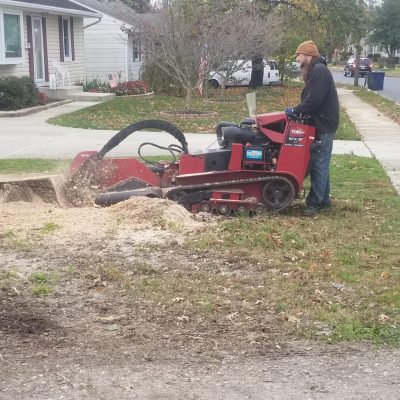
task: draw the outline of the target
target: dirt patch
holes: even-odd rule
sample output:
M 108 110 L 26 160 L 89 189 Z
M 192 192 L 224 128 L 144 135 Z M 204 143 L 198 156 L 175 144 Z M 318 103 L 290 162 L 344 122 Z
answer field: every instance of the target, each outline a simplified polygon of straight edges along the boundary
M 219 220 L 213 217 L 203 220 L 201 215 L 195 218 L 184 208 L 168 200 L 135 198 L 110 207 L 63 208 L 57 205 L 41 202 L 2 203 L 0 210 L 0 397 L 6 399 L 84 398 L 97 399 L 210 399 L 241 399 L 250 394 L 260 399 L 274 386 L 278 398 L 283 398 L 283 393 L 293 376 L 298 384 L 312 374 L 304 391 L 311 398 L 318 387 L 326 393 L 334 393 L 332 383 L 324 386 L 322 376 L 329 380 L 334 369 L 338 379 L 354 374 L 354 382 L 370 382 L 373 374 L 360 372 L 359 365 L 368 370 L 379 359 L 388 363 L 389 367 L 373 366 L 375 382 L 383 386 L 384 398 L 374 393 L 374 399 L 393 398 L 392 393 L 398 393 L 390 382 L 398 382 L 399 357 L 388 351 L 378 355 L 368 347 L 354 350 L 349 347 L 332 347 L 313 344 L 288 342 L 288 334 L 295 335 L 297 318 L 290 319 L 275 308 L 273 280 L 279 279 L 278 270 L 266 260 L 258 263 L 231 253 L 215 254 L 212 249 L 194 250 L 189 243 L 198 240 L 198 233 L 212 229 Z M 369 384 L 355 392 L 366 400 L 372 388 Z M 343 367 L 338 367 L 343 357 L 347 357 Z M 293 387 L 292 396 L 299 395 Z M 313 381 L 321 382 L 313 388 Z M 303 289 L 308 290 L 306 280 Z

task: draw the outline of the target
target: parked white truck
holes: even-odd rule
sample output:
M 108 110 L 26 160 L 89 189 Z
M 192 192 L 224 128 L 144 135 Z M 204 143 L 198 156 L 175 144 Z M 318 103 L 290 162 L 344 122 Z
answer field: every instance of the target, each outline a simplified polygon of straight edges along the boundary
M 220 68 L 216 71 L 211 71 L 209 80 L 208 81 L 211 87 L 216 88 L 221 87 L 224 81 L 226 87 L 235 86 L 248 86 L 250 82 L 252 69 L 252 62 L 244 60 L 238 60 L 234 61 L 228 61 Z M 271 85 L 280 83 L 280 77 L 277 63 L 273 60 L 263 60 L 264 67 L 263 76 L 263 85 Z

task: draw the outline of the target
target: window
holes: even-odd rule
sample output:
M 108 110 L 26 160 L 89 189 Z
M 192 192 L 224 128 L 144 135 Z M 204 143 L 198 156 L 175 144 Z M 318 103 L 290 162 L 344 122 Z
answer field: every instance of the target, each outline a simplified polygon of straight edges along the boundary
M 135 39 L 133 39 L 133 60 L 134 62 L 138 62 L 141 61 L 141 50 L 140 41 Z
M 22 13 L 0 9 L 0 64 L 13 64 L 22 63 L 24 55 L 23 42 L 23 24 Z
M 279 69 L 277 63 L 273 60 L 268 60 L 268 66 L 269 66 L 271 70 L 277 70 Z
M 369 66 L 371 65 L 371 60 L 367 58 L 361 58 L 360 61 L 360 65 L 364 65 Z
M 63 18 L 62 21 L 63 46 L 64 50 L 64 59 L 67 60 L 71 60 L 71 28 L 70 19 L 68 18 Z

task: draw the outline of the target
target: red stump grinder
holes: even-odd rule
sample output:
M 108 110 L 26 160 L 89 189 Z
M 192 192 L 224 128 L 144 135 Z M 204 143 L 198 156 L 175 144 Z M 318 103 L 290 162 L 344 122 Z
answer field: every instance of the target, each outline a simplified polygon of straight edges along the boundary
M 314 140 L 315 128 L 307 123 L 307 118 L 289 119 L 284 112 L 259 115 L 253 119 L 247 118 L 239 124 L 224 122 L 219 123 L 216 128 L 216 137 L 220 148 L 200 154 L 189 154 L 188 147 L 184 134 L 175 126 L 165 121 L 147 120 L 136 123 L 117 133 L 99 152 L 89 151 L 79 153 L 72 162 L 72 182 L 76 177 L 89 176 L 99 190 L 94 203 L 103 206 L 108 206 L 136 196 L 143 196 L 163 198 L 178 202 L 192 212 L 215 212 L 221 215 L 229 215 L 233 213 L 249 213 L 257 215 L 267 210 L 278 212 L 285 209 L 302 194 L 303 181 L 307 173 L 310 157 L 310 148 Z M 174 160 L 149 164 L 133 158 L 105 158 L 106 154 L 133 133 L 141 130 L 153 131 L 159 130 L 169 133 L 181 144 L 167 147 Z M 147 145 L 160 146 L 144 142 L 139 148 L 139 156 L 144 160 L 140 152 L 142 146 Z

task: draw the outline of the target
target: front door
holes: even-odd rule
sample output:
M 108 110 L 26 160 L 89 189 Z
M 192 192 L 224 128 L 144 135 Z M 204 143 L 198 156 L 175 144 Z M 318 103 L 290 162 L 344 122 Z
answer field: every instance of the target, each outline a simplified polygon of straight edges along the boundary
M 45 82 L 44 56 L 43 35 L 42 19 L 39 17 L 32 17 L 32 37 L 33 51 L 34 73 L 34 79 L 36 83 Z

